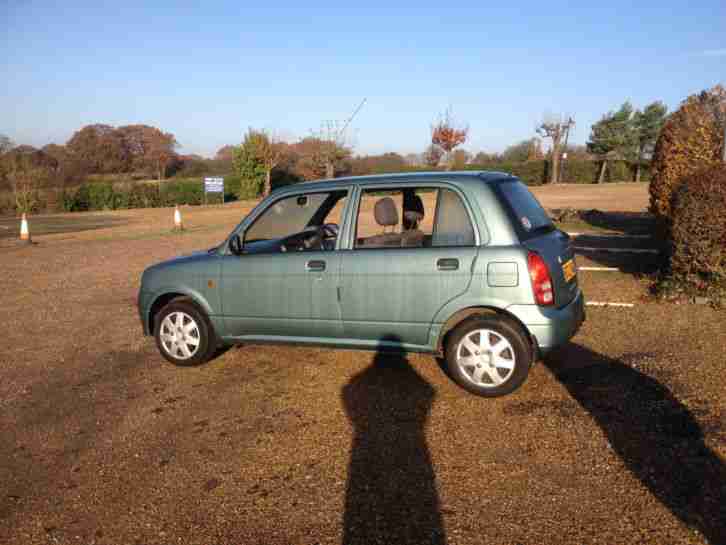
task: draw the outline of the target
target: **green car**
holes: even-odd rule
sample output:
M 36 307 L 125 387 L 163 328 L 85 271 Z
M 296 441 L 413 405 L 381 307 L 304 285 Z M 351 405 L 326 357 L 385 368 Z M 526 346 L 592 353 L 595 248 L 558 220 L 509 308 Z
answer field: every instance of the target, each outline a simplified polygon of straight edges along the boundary
M 163 357 L 177 365 L 196 365 L 213 358 L 221 346 L 246 343 L 287 343 L 357 349 L 420 352 L 443 356 L 449 375 L 462 387 L 475 394 L 490 397 L 511 393 L 525 381 L 532 363 L 548 351 L 570 340 L 585 319 L 583 295 L 578 285 L 574 255 L 568 235 L 557 229 L 527 187 L 518 178 L 498 172 L 440 172 L 344 178 L 286 186 L 267 197 L 215 248 L 154 265 L 142 274 L 138 305 L 145 335 L 153 335 Z

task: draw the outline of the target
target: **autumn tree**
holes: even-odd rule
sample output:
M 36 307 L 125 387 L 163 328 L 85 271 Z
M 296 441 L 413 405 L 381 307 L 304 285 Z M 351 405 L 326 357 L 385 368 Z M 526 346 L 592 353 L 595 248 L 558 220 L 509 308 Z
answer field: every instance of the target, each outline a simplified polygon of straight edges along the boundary
M 697 171 L 719 163 L 723 158 L 725 142 L 724 135 L 726 128 L 726 90 L 721 84 L 691 96 L 684 100 L 677 111 L 668 116 L 657 139 L 652 162 L 652 179 L 649 190 L 651 211 L 662 219 L 670 217 L 672 194 L 684 178 Z
M 575 123 L 573 118 L 569 117 L 565 120 L 560 117 L 550 116 L 546 116 L 540 125 L 536 129 L 538 134 L 544 138 L 549 138 L 552 142 L 550 153 L 551 153 L 550 183 L 556 183 L 559 179 L 559 167 L 561 155 L 561 149 L 563 141 Z
M 160 182 L 165 176 L 167 167 L 176 155 L 175 150 L 178 144 L 173 134 L 165 132 L 155 127 L 142 124 L 120 126 L 115 132 L 120 138 L 123 146 L 130 160 L 130 166 L 135 170 L 140 170 L 154 174 Z
M 123 137 L 112 126 L 103 124 L 96 124 L 86 126 L 76 132 L 65 145 L 84 165 L 89 173 L 116 173 L 129 171 L 131 166 L 131 157 L 124 143 Z
M 453 165 L 451 155 L 454 149 L 465 142 L 466 142 L 469 130 L 468 126 L 458 125 L 454 119 L 450 109 L 447 109 L 431 127 L 431 143 L 436 146 L 442 149 L 446 157 L 447 168 L 451 169 Z
M 423 153 L 423 160 L 426 166 L 431 167 L 437 167 L 439 164 L 444 154 L 443 150 L 437 145 L 432 143 L 433 144 L 429 145 Z

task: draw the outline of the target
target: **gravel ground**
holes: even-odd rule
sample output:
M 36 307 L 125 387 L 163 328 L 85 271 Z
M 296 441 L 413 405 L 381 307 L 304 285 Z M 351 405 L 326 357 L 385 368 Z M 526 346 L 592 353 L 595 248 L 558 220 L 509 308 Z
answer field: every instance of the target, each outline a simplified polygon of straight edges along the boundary
M 207 365 L 195 368 L 175 368 L 160 358 L 151 339 L 142 337 L 135 306 L 139 274 L 150 263 L 214 244 L 239 218 L 237 213 L 189 212 L 190 232 L 169 236 L 160 211 L 135 212 L 125 225 L 78 233 L 37 237 L 38 245 L 0 249 L 0 325 L 7 339 L 0 353 L 0 484 L 0 544 L 97 544 L 530 543 L 726 543 L 726 361 L 726 329 L 722 314 L 707 307 L 657 304 L 644 297 L 645 283 L 629 273 L 579 274 L 587 298 L 638 302 L 633 309 L 588 308 L 588 320 L 571 344 L 536 365 L 519 393 L 490 401 L 468 395 L 447 379 L 434 358 L 421 355 L 397 356 L 306 348 L 249 346 L 229 350 Z

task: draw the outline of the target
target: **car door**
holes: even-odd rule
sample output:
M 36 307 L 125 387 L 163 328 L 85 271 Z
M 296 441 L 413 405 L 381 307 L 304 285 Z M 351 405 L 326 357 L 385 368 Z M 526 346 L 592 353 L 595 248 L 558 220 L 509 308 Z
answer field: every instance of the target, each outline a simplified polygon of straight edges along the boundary
M 290 204 L 302 196 L 322 207 L 333 192 L 288 194 L 270 204 L 253 222 L 267 221 L 267 230 L 273 233 L 272 238 L 261 240 L 245 239 L 242 255 L 226 255 L 223 259 L 220 283 L 221 302 L 227 336 L 241 340 L 281 340 L 300 341 L 340 337 L 342 329 L 337 294 L 337 283 L 340 255 L 336 248 L 324 250 L 280 251 L 278 234 L 286 234 L 314 221 L 321 211 L 310 210 L 311 220 L 304 216 L 300 221 L 292 217 Z M 330 214 L 342 216 L 347 191 L 339 191 L 337 204 Z M 248 238 L 253 229 L 253 224 L 244 230 Z M 274 224 L 277 219 L 287 225 Z
M 351 215 L 354 222 L 355 234 L 349 238 L 349 250 L 342 252 L 340 280 L 340 292 L 343 333 L 346 338 L 360 340 L 362 344 L 376 344 L 381 341 L 394 341 L 413 348 L 427 346 L 430 327 L 434 316 L 448 302 L 466 292 L 470 284 L 477 253 L 477 237 L 470 216 L 459 193 L 450 187 L 416 187 L 427 211 L 423 218 L 424 242 L 418 247 L 397 247 L 395 228 L 403 229 L 402 217 L 394 227 L 391 218 L 373 218 L 389 225 L 374 224 L 372 228 L 388 231 L 366 237 L 371 231 L 370 210 L 375 209 L 388 192 L 393 195 L 400 216 L 404 215 L 405 190 L 411 190 L 410 186 L 402 187 L 400 199 L 395 194 L 398 190 L 389 187 L 367 187 L 361 190 L 355 215 Z

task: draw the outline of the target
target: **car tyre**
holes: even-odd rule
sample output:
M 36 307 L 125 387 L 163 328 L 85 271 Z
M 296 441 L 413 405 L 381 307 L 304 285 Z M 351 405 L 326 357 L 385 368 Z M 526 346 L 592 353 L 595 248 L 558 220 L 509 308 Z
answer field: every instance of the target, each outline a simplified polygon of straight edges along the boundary
M 448 335 L 445 350 L 445 363 L 447 374 L 461 387 L 473 394 L 485 397 L 498 397 L 512 393 L 524 383 L 528 375 L 533 359 L 532 347 L 526 335 L 518 324 L 500 316 L 476 316 L 461 323 Z
M 192 366 L 199 365 L 208 361 L 215 355 L 218 345 L 215 333 L 207 315 L 189 298 L 177 298 L 165 305 L 156 315 L 154 326 L 154 335 L 158 349 L 163 357 L 174 365 L 183 366 Z

